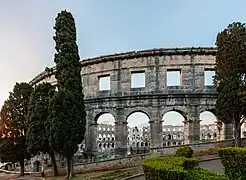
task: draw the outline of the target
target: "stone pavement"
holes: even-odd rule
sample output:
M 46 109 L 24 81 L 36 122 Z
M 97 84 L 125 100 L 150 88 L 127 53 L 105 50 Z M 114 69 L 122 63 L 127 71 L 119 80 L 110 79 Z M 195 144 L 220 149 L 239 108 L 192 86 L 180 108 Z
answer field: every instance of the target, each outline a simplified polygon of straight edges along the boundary
M 199 165 L 200 167 L 208 169 L 214 171 L 218 173 L 222 173 L 224 172 L 223 167 L 223 166 L 220 159 L 216 159 L 218 160 L 204 161 L 199 163 Z
M 43 178 L 39 177 L 32 177 L 28 176 L 24 177 L 18 177 L 18 175 L 8 174 L 4 173 L 0 173 L 0 180 L 43 180 Z
M 215 160 L 205 161 L 199 163 L 199 165 L 200 167 L 215 171 L 219 173 L 223 173 L 223 167 L 220 160 L 218 159 Z M 43 180 L 43 178 L 39 177 L 32 177 L 28 176 L 24 177 L 18 177 L 18 175 L 14 175 L 2 173 L 0 173 L 0 180 Z M 145 180 L 145 178 L 144 176 L 141 176 L 133 178 L 130 180 Z

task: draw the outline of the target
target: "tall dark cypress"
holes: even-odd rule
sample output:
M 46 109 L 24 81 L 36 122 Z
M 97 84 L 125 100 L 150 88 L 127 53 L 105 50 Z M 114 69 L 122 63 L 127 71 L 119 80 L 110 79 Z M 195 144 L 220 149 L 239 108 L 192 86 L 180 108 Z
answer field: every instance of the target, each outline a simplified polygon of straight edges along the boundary
M 55 52 L 54 60 L 56 64 L 56 69 L 55 76 L 57 80 L 57 88 L 58 90 L 55 94 L 53 98 L 50 102 L 50 119 L 51 123 L 50 130 L 51 134 L 50 139 L 51 144 L 55 151 L 64 156 L 67 160 L 67 170 L 68 168 L 67 178 L 74 176 L 73 169 L 73 157 L 74 153 L 78 150 L 78 146 L 84 139 L 85 130 L 86 126 L 86 115 L 84 101 L 84 96 L 82 92 L 81 70 L 80 59 L 78 51 L 78 47 L 76 41 L 76 32 L 75 21 L 71 13 L 64 10 L 57 14 L 54 30 L 55 28 L 55 35 L 54 37 L 56 53 Z
M 216 57 L 215 85 L 217 89 L 218 94 L 218 98 L 216 104 L 217 116 L 225 123 L 234 123 L 235 146 L 241 146 L 241 126 L 245 119 L 246 111 L 246 102 L 245 97 L 246 81 L 245 77 L 246 71 L 246 25 L 239 22 L 234 23 L 230 24 L 221 32 L 217 36 L 216 43 L 218 50 Z

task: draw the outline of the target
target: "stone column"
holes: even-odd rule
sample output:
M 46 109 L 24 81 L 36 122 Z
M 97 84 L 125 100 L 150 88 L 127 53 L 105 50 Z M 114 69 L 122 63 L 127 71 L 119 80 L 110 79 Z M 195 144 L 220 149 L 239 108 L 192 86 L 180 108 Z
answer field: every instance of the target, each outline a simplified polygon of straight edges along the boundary
M 223 139 L 225 140 L 230 139 L 234 139 L 234 137 L 233 124 L 229 123 L 231 124 L 224 124 L 224 128 L 222 129 L 224 129 L 223 134 L 224 132 L 223 136 L 224 134 L 223 138 L 224 137 Z
M 128 137 L 127 122 L 125 121 L 116 121 L 115 124 L 115 140 L 116 144 L 115 146 L 116 154 L 120 155 L 121 156 L 125 156 L 127 152 L 127 135 Z
M 188 144 L 191 143 L 192 129 L 192 121 L 190 120 L 186 120 L 182 123 L 184 123 L 184 144 Z
M 199 143 L 200 141 L 200 124 L 201 120 L 197 119 L 192 122 L 193 126 L 193 132 L 192 139 L 192 143 Z
M 186 117 L 187 119 L 185 123 L 186 129 L 184 130 L 188 132 L 187 133 L 186 138 L 189 139 L 185 141 L 188 143 L 195 143 L 200 142 L 200 121 L 198 107 L 195 105 L 189 107 L 189 113 L 187 117 Z
M 96 154 L 97 150 L 97 143 L 96 141 L 98 133 L 97 130 L 97 125 L 98 125 L 97 123 L 93 121 L 92 123 L 88 124 L 87 129 L 85 141 L 85 151 L 88 156 L 94 156 Z
M 156 121 L 152 120 L 148 123 L 150 123 L 150 147 L 152 148 L 161 147 L 162 145 L 161 146 L 162 140 L 162 121 Z

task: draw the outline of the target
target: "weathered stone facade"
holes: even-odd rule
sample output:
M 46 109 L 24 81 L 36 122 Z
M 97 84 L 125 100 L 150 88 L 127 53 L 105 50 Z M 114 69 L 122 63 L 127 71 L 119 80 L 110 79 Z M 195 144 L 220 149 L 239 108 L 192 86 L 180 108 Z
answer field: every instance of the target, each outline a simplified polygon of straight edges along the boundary
M 96 136 L 97 120 L 99 116 L 105 113 L 109 113 L 113 115 L 115 119 L 115 146 L 120 151 L 125 152 L 127 145 L 127 117 L 134 112 L 143 112 L 150 118 L 151 140 L 150 145 L 153 148 L 162 146 L 162 118 L 164 114 L 170 111 L 176 111 L 182 114 L 184 118 L 184 143 L 198 142 L 200 138 L 200 125 L 199 114 L 205 111 L 213 111 L 217 95 L 213 86 L 204 86 L 204 71 L 209 70 L 214 70 L 216 49 L 214 48 L 177 48 L 175 49 L 157 49 L 142 51 L 136 51 L 88 59 L 81 61 L 82 68 L 81 73 L 87 113 L 86 151 L 91 152 L 97 152 Z M 29 84 L 34 85 L 43 82 L 50 82 L 55 83 L 53 72 L 56 68 L 52 68 L 43 72 L 33 79 Z M 145 73 L 145 87 L 139 88 L 131 88 L 131 73 L 140 72 Z M 180 71 L 181 81 L 180 86 L 167 86 L 167 71 L 171 70 Z M 99 78 L 107 76 L 110 78 L 110 90 L 99 91 Z M 224 130 L 223 137 L 229 139 L 232 137 L 232 129 L 230 125 L 225 125 Z

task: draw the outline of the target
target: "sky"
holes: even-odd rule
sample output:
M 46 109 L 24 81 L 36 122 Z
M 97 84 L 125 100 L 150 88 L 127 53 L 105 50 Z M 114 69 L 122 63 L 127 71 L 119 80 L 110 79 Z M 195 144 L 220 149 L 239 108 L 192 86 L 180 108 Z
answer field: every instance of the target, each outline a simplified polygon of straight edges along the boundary
M 230 23 L 237 21 L 246 22 L 246 1 L 242 0 L 233 1 L 217 0 L 185 0 L 177 0 L 173 1 L 155 0 L 150 1 L 136 0 L 102 0 L 76 0 L 70 1 L 66 0 L 24 0 L 20 1 L 12 0 L 1 0 L 0 5 L 0 11 L 2 15 L 0 17 L 0 104 L 1 106 L 16 82 L 28 82 L 47 67 L 53 66 L 54 43 L 52 38 L 54 33 L 53 27 L 55 18 L 58 12 L 65 9 L 69 11 L 74 15 L 76 23 L 78 38 L 77 42 L 79 47 L 81 59 L 114 53 L 145 49 L 198 46 L 215 46 L 215 41 L 217 33 L 222 30 Z

